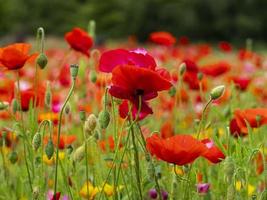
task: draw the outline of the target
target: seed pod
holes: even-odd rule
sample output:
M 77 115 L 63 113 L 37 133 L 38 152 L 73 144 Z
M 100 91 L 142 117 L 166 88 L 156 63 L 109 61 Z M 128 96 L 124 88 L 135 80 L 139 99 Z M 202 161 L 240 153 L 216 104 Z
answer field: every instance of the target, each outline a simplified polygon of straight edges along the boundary
M 47 56 L 43 53 L 40 53 L 38 57 L 37 58 L 37 63 L 40 68 L 40 69 L 44 69 L 46 66 L 48 62 Z
M 223 94 L 225 90 L 225 86 L 223 85 L 219 85 L 221 86 L 218 86 L 212 89 L 210 93 L 210 96 L 212 100 L 215 100 L 221 97 Z
M 52 140 L 51 137 L 48 141 L 48 142 L 45 148 L 45 152 L 49 160 L 51 159 L 54 153 L 54 145 Z
M 75 80 L 78 74 L 79 68 L 80 67 L 76 64 L 72 64 L 70 67 L 70 70 L 72 78 Z
M 34 136 L 32 142 L 32 146 L 35 151 L 37 151 L 41 145 L 41 135 L 38 131 Z
M 99 121 L 100 126 L 102 129 L 106 129 L 108 127 L 110 120 L 110 115 L 107 110 L 104 110 L 100 112 L 99 115 L 98 119 Z
M 94 114 L 90 114 L 86 121 L 85 120 L 84 127 L 84 131 L 88 134 L 93 134 L 91 133 L 95 130 L 97 123 L 97 119 L 95 115 Z
M 180 76 L 183 76 L 186 70 L 186 64 L 185 63 L 181 63 L 179 67 L 179 72 Z
M 84 158 L 85 154 L 85 146 L 83 145 L 79 147 L 75 150 L 75 151 L 73 155 L 73 158 L 74 162 L 79 162 Z
M 16 163 L 18 159 L 18 155 L 16 151 L 12 151 L 9 155 L 9 161 L 13 164 L 15 164 Z
M 47 85 L 45 93 L 45 106 L 50 109 L 51 107 L 52 98 L 52 94 L 50 84 L 51 83 L 47 82 Z

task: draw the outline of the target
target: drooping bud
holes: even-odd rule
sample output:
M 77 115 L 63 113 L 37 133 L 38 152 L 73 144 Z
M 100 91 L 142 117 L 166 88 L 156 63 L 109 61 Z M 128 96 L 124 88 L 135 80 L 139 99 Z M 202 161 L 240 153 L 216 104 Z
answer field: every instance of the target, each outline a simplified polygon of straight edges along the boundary
M 75 80 L 78 74 L 79 68 L 80 67 L 76 64 L 72 64 L 71 66 L 70 64 L 70 70 L 72 78 Z
M 35 151 L 37 151 L 41 145 L 41 135 L 38 131 L 34 136 L 32 142 L 32 146 Z
M 94 114 L 90 114 L 88 118 L 86 120 L 84 124 L 84 129 L 85 133 L 89 134 L 90 136 L 95 129 L 97 124 L 97 119 L 95 115 Z
M 70 103 L 67 103 L 67 104 L 64 111 L 65 111 L 65 114 L 68 115 L 71 111 L 71 107 Z
M 12 151 L 9 155 L 9 161 L 13 164 L 15 164 L 16 163 L 18 159 L 18 155 L 16 151 Z
M 79 147 L 78 147 L 73 154 L 73 158 L 74 162 L 79 162 L 84 158 L 85 154 L 85 146 L 83 145 Z
M 97 74 L 95 70 L 92 70 L 90 73 L 90 79 L 94 84 L 97 80 Z
M 47 82 L 47 84 L 45 94 L 45 105 L 49 110 L 51 108 L 52 98 L 52 94 L 50 84 L 50 82 Z
M 79 116 L 81 121 L 85 121 L 86 119 L 86 112 L 83 110 L 79 112 Z
M 18 110 L 19 112 L 19 109 L 20 107 L 18 102 L 17 99 L 14 98 L 12 101 L 11 106 L 12 104 L 12 111 L 14 115 Z
M 225 90 L 225 86 L 223 85 L 219 85 L 221 86 L 218 86 L 212 89 L 210 93 L 210 96 L 212 100 L 215 100 L 221 97 L 223 94 Z
M 40 69 L 44 69 L 46 66 L 48 62 L 48 58 L 47 57 L 44 53 L 40 53 L 38 57 L 37 58 L 37 63 L 40 68 Z
M 99 118 L 98 116 L 100 126 L 102 129 L 106 129 L 108 127 L 110 120 L 110 115 L 107 110 L 102 110 L 99 114 Z
M 54 145 L 52 140 L 51 137 L 48 141 L 48 142 L 45 148 L 45 152 L 47 156 L 48 159 L 50 160 L 52 157 L 54 153 Z
M 180 76 L 183 76 L 186 71 L 186 64 L 185 63 L 181 63 L 179 67 L 179 72 Z
M 0 110 L 5 110 L 9 105 L 9 103 L 7 102 L 0 102 Z

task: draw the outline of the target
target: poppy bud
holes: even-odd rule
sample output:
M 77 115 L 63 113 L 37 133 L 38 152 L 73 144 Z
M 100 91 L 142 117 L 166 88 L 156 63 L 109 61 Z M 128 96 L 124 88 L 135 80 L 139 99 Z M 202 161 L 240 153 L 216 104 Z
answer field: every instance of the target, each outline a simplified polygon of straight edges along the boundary
M 99 113 L 99 118 L 98 116 L 100 126 L 102 129 L 106 129 L 108 127 L 110 120 L 110 113 L 109 115 L 108 111 L 104 110 Z
M 90 20 L 88 26 L 88 33 L 94 40 L 95 38 L 95 31 L 96 27 L 95 22 L 94 20 Z
M 221 86 L 218 86 L 212 89 L 210 93 L 210 96 L 212 100 L 215 100 L 221 97 L 223 94 L 225 90 L 225 86 L 223 85 L 219 85 Z
M 34 200 L 38 200 L 39 198 L 40 191 L 39 186 L 38 188 L 37 186 L 33 188 L 33 195 L 32 195 Z
M 176 89 L 173 85 L 168 92 L 171 97 L 175 96 L 176 93 Z
M 8 102 L 0 102 L 0 110 L 4 110 L 9 106 Z
M 180 76 L 183 76 L 186 70 L 186 64 L 185 63 L 181 63 L 179 67 L 179 72 Z
M 199 72 L 197 75 L 198 80 L 201 81 L 203 78 L 203 73 Z
M 47 82 L 47 85 L 45 93 L 45 105 L 47 108 L 51 108 L 52 96 L 50 84 L 51 83 Z
M 81 111 L 80 110 L 79 115 L 81 121 L 85 121 L 86 119 L 86 112 L 85 111 Z
M 12 104 L 12 111 L 14 115 L 19 109 L 19 105 L 17 99 L 14 98 L 12 101 L 11 106 Z
M 76 64 L 72 64 L 71 66 L 70 64 L 70 69 L 72 78 L 75 80 L 78 74 L 79 68 L 80 67 Z
M 43 69 L 45 68 L 48 62 L 47 56 L 43 53 L 40 53 L 38 57 L 37 58 L 37 63 L 40 68 Z
M 90 134 L 95 130 L 97 123 L 97 119 L 95 115 L 94 114 L 90 114 L 86 121 L 85 120 L 84 127 L 84 131 L 89 134 Z
M 78 147 L 75 152 L 74 151 L 73 158 L 74 162 L 79 162 L 84 158 L 85 154 L 85 146 L 83 145 L 79 147 Z
M 68 115 L 71 111 L 71 107 L 69 103 L 67 103 L 67 104 L 64 111 L 65 111 L 65 114 Z
M 96 74 L 95 70 L 92 70 L 90 73 L 90 79 L 94 84 L 97 80 L 97 72 Z
M 48 159 L 50 160 L 52 157 L 54 153 L 54 145 L 52 140 L 51 137 L 48 141 L 48 142 L 45 148 L 45 152 L 47 156 Z
M 231 181 L 235 171 L 235 165 L 233 159 L 231 157 L 227 157 L 224 162 L 224 172 L 226 180 L 229 183 L 231 183 Z
M 9 161 L 13 164 L 15 164 L 16 163 L 18 159 L 18 155 L 16 151 L 12 151 L 9 155 Z
M 41 144 L 41 135 L 38 131 L 34 136 L 32 142 L 32 146 L 35 151 L 37 151 Z

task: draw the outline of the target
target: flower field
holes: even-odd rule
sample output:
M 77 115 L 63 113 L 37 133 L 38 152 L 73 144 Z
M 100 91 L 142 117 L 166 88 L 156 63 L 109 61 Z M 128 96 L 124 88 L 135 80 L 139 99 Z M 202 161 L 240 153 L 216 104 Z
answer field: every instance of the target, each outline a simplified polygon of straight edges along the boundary
M 132 36 L 125 42 L 104 43 L 100 45 L 96 42 L 95 25 L 92 20 L 87 31 L 76 27 L 63 35 L 64 44 L 49 41 L 43 28 L 37 28 L 36 39 L 26 43 L 13 43 L 0 47 L 0 180 L 0 199 L 21 200 L 36 199 L 59 200 L 93 199 L 132 200 L 225 200 L 267 200 L 267 141 L 266 137 L 267 125 L 267 80 L 265 72 L 267 68 L 267 55 L 254 49 L 252 40 L 247 40 L 244 48 L 238 48 L 225 40 L 215 44 L 203 43 L 192 43 L 188 37 L 177 38 L 170 33 L 165 31 L 153 32 L 149 35 L 146 43 L 140 43 Z

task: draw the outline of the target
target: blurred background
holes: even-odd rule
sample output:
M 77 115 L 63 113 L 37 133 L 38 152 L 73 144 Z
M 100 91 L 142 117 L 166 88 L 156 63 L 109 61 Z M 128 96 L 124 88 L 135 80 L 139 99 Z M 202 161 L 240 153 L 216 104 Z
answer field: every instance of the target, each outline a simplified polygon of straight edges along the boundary
M 101 42 L 107 39 L 121 39 L 126 38 L 130 35 L 135 35 L 139 41 L 146 41 L 149 33 L 160 30 L 169 31 L 178 37 L 183 35 L 187 36 L 194 41 L 213 41 L 226 40 L 237 44 L 244 43 L 246 38 L 251 38 L 255 41 L 266 42 L 267 24 L 267 0 L 178 0 L 73 0 L 0 0 L 0 43 L 2 44 L 8 41 L 21 41 L 28 37 L 34 36 L 37 28 L 41 26 L 45 28 L 47 35 L 63 37 L 65 32 L 70 31 L 74 26 L 78 26 L 87 29 L 88 20 L 93 19 L 96 21 L 98 38 Z

